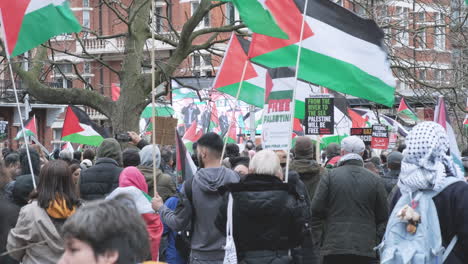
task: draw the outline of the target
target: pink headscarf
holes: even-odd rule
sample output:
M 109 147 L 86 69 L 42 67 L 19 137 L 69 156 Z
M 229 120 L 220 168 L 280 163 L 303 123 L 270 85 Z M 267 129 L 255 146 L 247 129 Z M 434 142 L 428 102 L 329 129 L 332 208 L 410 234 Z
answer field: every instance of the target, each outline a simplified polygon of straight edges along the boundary
M 148 186 L 145 179 L 144 175 L 140 172 L 138 168 L 131 166 L 129 166 L 122 171 L 119 178 L 119 187 L 126 187 L 133 186 L 137 188 L 146 193 L 148 193 Z

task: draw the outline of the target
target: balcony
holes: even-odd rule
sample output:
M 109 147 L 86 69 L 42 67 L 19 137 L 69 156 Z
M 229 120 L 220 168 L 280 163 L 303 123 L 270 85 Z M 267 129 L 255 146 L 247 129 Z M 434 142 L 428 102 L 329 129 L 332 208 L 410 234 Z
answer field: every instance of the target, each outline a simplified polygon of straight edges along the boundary
M 85 51 L 90 54 L 120 54 L 124 52 L 125 48 L 125 37 L 118 37 L 120 38 L 106 39 L 86 38 L 82 40 L 83 48 L 77 40 L 76 45 L 76 52 L 81 55 Z M 161 41 L 155 40 L 155 49 L 160 51 L 161 50 L 172 50 L 176 48 Z M 151 50 L 152 46 L 152 40 L 148 39 L 144 48 L 146 51 Z M 169 38 L 173 39 L 172 35 L 167 34 Z

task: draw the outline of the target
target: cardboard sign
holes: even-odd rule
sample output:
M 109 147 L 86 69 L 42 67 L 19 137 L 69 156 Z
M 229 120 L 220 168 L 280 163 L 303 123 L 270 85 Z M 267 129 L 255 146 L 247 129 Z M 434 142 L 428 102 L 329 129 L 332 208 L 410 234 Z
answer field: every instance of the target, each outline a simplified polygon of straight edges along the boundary
M 371 148 L 376 149 L 388 149 L 389 142 L 388 133 L 387 127 L 383 125 L 373 125 L 372 130 L 372 137 Z
M 351 128 L 350 135 L 352 135 L 360 137 L 362 139 L 366 146 L 370 146 L 371 145 L 372 137 L 372 128 Z
M 334 134 L 334 98 L 327 95 L 324 95 L 311 98 L 305 98 L 305 134 L 310 135 L 327 135 Z
M 177 119 L 170 117 L 155 117 L 155 122 L 156 140 L 156 144 L 165 145 L 174 145 L 175 143 L 175 129 L 177 125 Z

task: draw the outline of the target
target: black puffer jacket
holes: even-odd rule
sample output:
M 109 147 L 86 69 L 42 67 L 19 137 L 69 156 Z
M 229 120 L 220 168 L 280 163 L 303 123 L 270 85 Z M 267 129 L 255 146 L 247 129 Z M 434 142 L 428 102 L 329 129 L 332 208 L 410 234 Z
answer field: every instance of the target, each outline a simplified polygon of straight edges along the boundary
M 291 263 L 291 259 L 288 256 L 288 250 L 296 247 L 302 242 L 302 236 L 301 209 L 296 206 L 296 201 L 297 195 L 294 189 L 290 187 L 292 185 L 285 184 L 275 176 L 251 174 L 247 176 L 242 182 L 228 185 L 227 189 L 231 191 L 234 199 L 233 210 L 233 222 L 234 238 L 238 254 L 239 262 L 251 264 L 256 263 L 276 263 L 281 264 Z M 216 221 L 216 225 L 221 232 L 225 233 L 226 229 L 227 199 L 220 209 L 218 217 Z
M 95 165 L 86 170 L 81 173 L 80 184 L 80 190 L 81 198 L 85 200 L 90 200 L 101 199 L 118 187 L 120 174 L 123 169 L 120 167 L 116 161 L 110 158 L 99 158 Z
M 20 207 L 12 202 L 6 198 L 0 190 L 0 211 L 2 215 L 0 218 L 0 254 L 6 251 L 6 247 L 7 239 L 9 233 L 11 229 L 15 227 L 18 218 Z M 15 260 L 8 255 L 4 256 L 0 256 L 0 263 L 5 264 L 15 264 L 19 262 Z
M 400 174 L 400 170 L 390 170 L 382 177 L 384 184 L 386 190 L 389 195 L 393 189 L 398 182 L 399 174 Z

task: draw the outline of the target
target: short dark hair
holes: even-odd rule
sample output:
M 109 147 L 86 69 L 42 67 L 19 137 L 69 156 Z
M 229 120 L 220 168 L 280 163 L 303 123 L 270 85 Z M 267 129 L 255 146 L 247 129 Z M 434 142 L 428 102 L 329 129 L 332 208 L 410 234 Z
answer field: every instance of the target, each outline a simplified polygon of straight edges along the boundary
M 79 164 L 73 163 L 68 167 L 70 168 L 70 172 L 73 174 L 76 170 L 81 168 Z
M 140 165 L 141 161 L 140 157 L 139 152 L 137 149 L 131 148 L 126 148 L 122 153 L 123 167 L 133 166 L 137 167 L 136 166 Z
M 5 157 L 4 156 L 5 167 L 11 167 L 9 166 L 14 165 L 19 162 L 20 158 L 19 159 L 19 154 L 15 152 L 12 152 Z
M 76 213 L 67 219 L 62 229 L 63 236 L 65 240 L 72 239 L 77 239 L 88 244 L 93 250 L 96 257 L 110 251 L 114 251 L 118 252 L 118 257 L 117 264 L 138 263 L 142 262 L 149 257 L 149 238 L 144 221 L 137 211 L 134 202 L 127 197 L 121 195 L 113 199 L 96 201 L 90 202 L 78 209 Z
M 37 198 L 39 206 L 43 208 L 48 208 L 51 202 L 58 198 L 65 200 L 68 208 L 71 210 L 75 206 L 80 204 L 78 194 L 76 193 L 76 189 L 71 176 L 71 171 L 67 162 L 60 160 L 53 160 L 44 165 L 40 174 L 40 180 L 37 187 L 37 194 L 32 198 Z
M 226 145 L 225 156 L 224 158 L 229 157 L 227 158 L 239 157 L 240 155 L 240 150 L 238 145 L 233 143 L 230 143 Z
M 87 160 L 93 161 L 95 157 L 95 151 L 91 149 L 86 149 L 83 153 L 83 160 L 85 159 L 89 159 Z
M 19 152 L 20 165 L 21 169 L 21 174 L 23 175 L 27 174 L 31 174 L 27 154 L 26 148 L 22 148 Z M 29 147 L 29 152 L 31 159 L 32 166 L 34 174 L 34 175 L 38 175 L 40 171 L 40 158 L 38 153 L 34 149 L 30 148 Z
M 173 154 L 171 150 L 165 148 L 161 150 L 161 156 L 162 162 L 163 160 L 166 164 L 169 163 L 172 159 L 173 161 Z
M 73 154 L 73 159 L 80 161 L 81 161 L 82 156 L 82 152 L 80 151 L 74 151 Z
M 222 152 L 223 148 L 223 141 L 219 135 L 215 133 L 211 132 L 204 134 L 197 142 L 199 147 L 200 146 L 205 147 L 214 152 L 218 155 L 220 156 Z
M 3 157 L 4 158 L 12 152 L 14 151 L 10 148 L 3 148 L 1 152 Z

